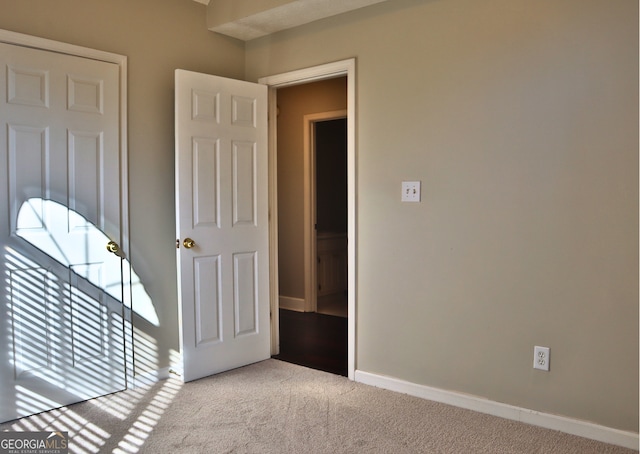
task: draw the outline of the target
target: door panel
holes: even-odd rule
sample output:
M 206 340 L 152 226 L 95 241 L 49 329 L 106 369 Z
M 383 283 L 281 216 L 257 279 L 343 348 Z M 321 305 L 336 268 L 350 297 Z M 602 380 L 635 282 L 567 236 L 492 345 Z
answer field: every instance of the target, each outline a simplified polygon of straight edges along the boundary
M 220 256 L 194 258 L 194 278 L 196 314 L 195 318 L 196 322 L 196 347 L 209 343 L 216 343 L 222 340 L 221 314 L 222 312 L 220 264 Z
M 237 226 L 241 225 L 256 226 L 257 203 L 256 196 L 257 156 L 254 142 L 239 142 L 235 141 L 232 143 L 233 151 L 233 225 Z
M 181 345 L 185 382 L 268 358 L 270 354 L 268 255 L 267 167 L 266 86 L 185 71 L 177 70 L 176 78 L 176 192 L 179 276 L 178 280 L 181 312 Z M 187 249 L 182 242 L 187 238 L 195 239 L 195 246 Z
M 0 421 L 9 420 L 123 389 L 126 383 L 124 349 L 123 256 L 108 252 L 105 246 L 111 240 L 121 243 L 119 95 L 119 66 L 114 64 L 9 44 L 0 44 L 0 173 L 7 184 L 0 187 L 0 274 L 7 285 L 0 287 L 0 308 L 5 316 L 0 321 Z
M 257 278 L 257 252 L 250 252 L 248 253 L 238 253 L 233 255 L 234 263 L 234 293 L 235 325 L 235 337 L 250 335 L 258 334 L 258 302 L 256 292 L 258 287 Z
M 194 198 L 193 203 L 193 227 L 220 227 L 219 216 L 219 195 L 218 197 L 220 156 L 219 155 L 219 140 L 207 139 L 208 138 L 193 137 L 193 159 L 194 177 L 192 193 Z

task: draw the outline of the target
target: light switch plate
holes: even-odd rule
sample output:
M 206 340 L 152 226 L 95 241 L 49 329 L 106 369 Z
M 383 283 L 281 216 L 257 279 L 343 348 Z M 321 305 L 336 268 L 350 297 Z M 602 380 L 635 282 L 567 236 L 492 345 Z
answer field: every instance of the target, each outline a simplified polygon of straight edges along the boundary
M 402 189 L 401 202 L 420 202 L 421 196 L 421 181 L 402 181 Z

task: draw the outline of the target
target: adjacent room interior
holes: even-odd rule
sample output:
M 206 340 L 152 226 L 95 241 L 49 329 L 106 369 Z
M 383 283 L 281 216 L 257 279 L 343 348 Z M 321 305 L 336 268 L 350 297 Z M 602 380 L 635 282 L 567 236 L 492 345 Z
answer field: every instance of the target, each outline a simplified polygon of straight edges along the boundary
M 275 358 L 347 376 L 347 192 L 347 166 L 346 77 L 341 77 L 278 89 L 277 93 L 278 231 L 280 350 Z M 307 255 L 313 255 L 314 259 L 306 267 L 305 262 Z M 310 213 L 309 221 L 305 222 L 305 211 Z

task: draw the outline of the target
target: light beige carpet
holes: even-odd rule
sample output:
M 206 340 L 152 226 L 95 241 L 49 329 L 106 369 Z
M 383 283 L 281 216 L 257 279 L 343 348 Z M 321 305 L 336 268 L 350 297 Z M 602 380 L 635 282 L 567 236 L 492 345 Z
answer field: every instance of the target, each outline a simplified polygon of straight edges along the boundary
M 71 452 L 164 453 L 393 453 L 504 453 L 513 454 L 522 453 L 629 454 L 635 451 L 388 391 L 353 382 L 345 378 L 278 361 L 273 359 L 186 384 L 170 379 L 149 386 L 112 395 L 1 425 L 0 430 L 44 430 L 69 431 Z

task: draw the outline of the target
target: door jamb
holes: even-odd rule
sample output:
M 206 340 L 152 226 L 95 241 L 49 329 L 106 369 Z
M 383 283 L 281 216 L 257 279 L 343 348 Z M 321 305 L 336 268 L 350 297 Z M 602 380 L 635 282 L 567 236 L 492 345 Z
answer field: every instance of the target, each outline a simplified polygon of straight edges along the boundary
M 48 39 L 0 29 L 0 43 L 3 43 L 48 51 L 116 64 L 119 68 L 119 108 L 120 159 L 121 223 L 120 227 L 121 237 L 119 243 L 121 249 L 127 257 L 129 265 L 123 272 L 123 293 L 122 297 L 123 305 L 127 310 L 123 310 L 126 382 L 127 388 L 135 386 L 135 380 L 133 358 L 133 328 L 131 314 L 132 305 L 131 294 L 131 274 L 129 221 L 128 186 L 127 112 L 127 57 L 117 54 Z M 126 266 L 127 261 L 123 261 L 123 266 Z
M 317 222 L 317 215 L 316 206 L 317 196 L 316 175 L 315 124 L 316 122 L 347 118 L 347 109 L 303 115 L 304 168 L 304 247 L 305 279 L 305 312 L 317 312 L 318 281 L 317 276 L 317 231 L 315 226 Z
M 355 58 L 344 60 L 308 68 L 260 78 L 259 83 L 269 86 L 268 112 L 269 122 L 269 230 L 270 258 L 269 262 L 270 272 L 271 343 L 271 350 L 274 355 L 279 352 L 279 330 L 278 301 L 279 297 L 278 282 L 278 256 L 277 252 L 278 240 L 277 203 L 277 158 L 276 154 L 277 136 L 277 89 L 300 84 L 343 76 L 347 76 L 347 166 L 348 256 L 348 378 L 355 380 L 356 356 L 356 315 L 357 288 L 356 281 L 357 275 L 356 264 L 357 242 L 356 165 L 356 144 L 355 135 L 356 117 L 355 105 L 356 71 Z

